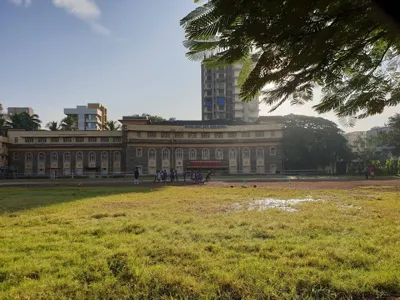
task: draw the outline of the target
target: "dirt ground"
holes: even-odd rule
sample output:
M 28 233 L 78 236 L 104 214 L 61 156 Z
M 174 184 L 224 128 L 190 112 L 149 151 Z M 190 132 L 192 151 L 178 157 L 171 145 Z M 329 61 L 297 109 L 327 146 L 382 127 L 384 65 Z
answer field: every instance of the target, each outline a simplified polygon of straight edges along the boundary
M 363 181 L 318 181 L 306 182 L 302 181 L 290 182 L 249 182 L 245 183 L 231 182 L 211 182 L 206 184 L 206 186 L 213 187 L 238 187 L 245 186 L 249 187 L 263 188 L 306 189 L 354 189 L 354 188 L 370 186 L 387 187 L 400 191 L 400 180 L 365 180 Z
M 351 181 L 310 181 L 260 182 L 246 182 L 212 181 L 202 185 L 196 185 L 200 188 L 217 187 L 223 187 L 227 188 L 234 187 L 262 188 L 293 189 L 352 189 L 361 187 L 374 186 L 382 188 L 387 187 L 400 193 L 400 180 L 361 180 L 357 181 L 353 180 Z M 133 182 L 123 181 L 108 181 L 91 182 L 57 182 L 53 183 L 47 182 L 35 182 L 35 181 L 17 184 L 3 185 L 3 187 L 27 187 L 32 188 L 55 187 L 75 187 L 80 186 L 85 187 L 108 186 L 112 187 L 123 186 L 130 186 L 134 187 Z M 197 186 L 190 182 L 184 183 L 182 182 L 169 184 L 145 182 L 138 185 L 138 187 L 159 187 L 172 185 L 175 186 L 185 186 L 192 187 Z

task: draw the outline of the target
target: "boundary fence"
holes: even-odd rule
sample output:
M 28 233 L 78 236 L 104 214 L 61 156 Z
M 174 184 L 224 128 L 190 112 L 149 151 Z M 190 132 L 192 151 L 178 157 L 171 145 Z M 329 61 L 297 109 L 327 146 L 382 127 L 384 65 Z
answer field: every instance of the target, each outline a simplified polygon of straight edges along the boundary
M 0 170 L 0 179 L 72 179 L 88 179 L 127 178 L 131 178 L 134 176 L 133 172 L 106 173 L 96 172 L 85 172 L 78 175 L 74 173 L 67 175 L 58 173 L 58 174 L 50 172 L 43 174 L 25 174 L 10 170 Z M 258 172 L 245 173 L 239 170 L 235 173 L 223 172 L 218 171 L 212 172 L 212 177 L 222 177 L 231 178 L 241 176 L 245 178 L 247 177 L 258 178 L 275 178 L 291 176 L 325 176 L 334 175 L 324 170 L 313 170 L 286 170 L 272 174 L 273 173 L 256 173 Z M 153 179 L 157 175 L 142 174 L 139 176 L 143 179 Z M 190 178 L 192 172 L 188 171 L 186 177 Z M 183 174 L 178 172 L 178 177 L 182 178 Z M 203 171 L 204 175 L 209 171 Z M 171 174 L 167 171 L 167 177 Z

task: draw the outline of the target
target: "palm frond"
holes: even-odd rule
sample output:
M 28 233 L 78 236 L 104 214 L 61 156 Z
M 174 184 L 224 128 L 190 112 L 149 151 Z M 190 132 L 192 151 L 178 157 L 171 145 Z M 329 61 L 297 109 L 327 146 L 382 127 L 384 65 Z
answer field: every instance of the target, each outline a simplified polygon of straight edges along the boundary
M 198 7 L 191 12 L 185 17 L 181 19 L 180 24 L 183 28 L 186 28 L 187 25 L 201 17 L 205 15 L 214 9 L 214 7 L 211 2 L 207 2 L 207 3 L 203 5 Z

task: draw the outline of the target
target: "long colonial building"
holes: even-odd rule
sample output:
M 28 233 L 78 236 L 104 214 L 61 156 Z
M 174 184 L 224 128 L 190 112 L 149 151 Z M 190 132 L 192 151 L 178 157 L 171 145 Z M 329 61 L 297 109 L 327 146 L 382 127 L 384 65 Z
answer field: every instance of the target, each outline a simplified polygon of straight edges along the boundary
M 279 122 L 279 118 L 269 117 L 260 117 L 256 123 L 248 123 L 241 121 L 215 120 L 207 121 L 172 121 L 152 123 L 145 118 L 125 117 L 120 121 L 123 125 L 121 131 L 31 131 L 9 130 L 7 141 L 3 141 L 3 145 L 7 145 L 8 165 L 13 167 L 21 175 L 28 176 L 51 177 L 93 175 L 115 175 L 133 172 L 138 167 L 141 174 L 154 174 L 159 170 L 177 169 L 180 174 L 185 169 L 212 169 L 216 172 L 230 174 L 268 174 L 279 173 L 282 168 L 282 155 L 281 140 L 283 132 L 283 125 Z

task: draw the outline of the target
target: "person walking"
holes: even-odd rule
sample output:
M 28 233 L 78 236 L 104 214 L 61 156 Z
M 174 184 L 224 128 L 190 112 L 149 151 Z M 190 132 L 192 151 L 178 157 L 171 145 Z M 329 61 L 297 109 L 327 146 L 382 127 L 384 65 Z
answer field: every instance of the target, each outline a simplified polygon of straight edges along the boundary
M 178 182 L 179 181 L 178 178 L 178 172 L 176 169 L 174 173 L 175 179 L 175 181 Z
M 161 170 L 160 170 L 158 171 L 157 172 L 157 180 L 159 184 L 161 180 Z
M 139 171 L 137 166 L 134 172 L 134 176 L 135 180 L 134 179 L 134 184 L 139 184 Z
M 183 181 L 186 182 L 187 171 L 185 170 L 184 169 L 182 176 L 183 174 Z
M 367 181 L 369 178 L 369 170 L 367 164 L 364 168 L 364 174 Z
M 207 173 L 205 181 L 207 182 L 211 180 L 211 175 L 213 171 L 214 170 L 211 170 Z
M 371 181 L 373 178 L 374 180 L 374 168 L 372 165 L 369 169 L 369 173 Z
M 154 177 L 153 183 L 156 183 L 157 182 L 158 174 L 158 170 L 157 170 Z
M 173 183 L 174 182 L 175 174 L 173 169 L 171 169 L 170 172 L 170 182 Z

